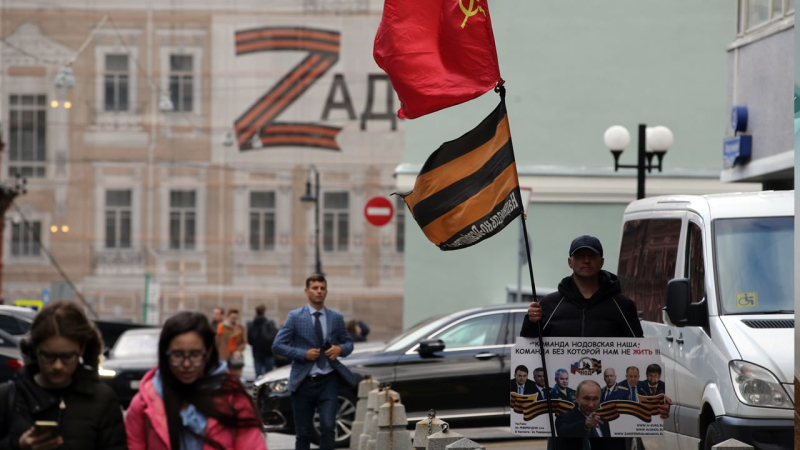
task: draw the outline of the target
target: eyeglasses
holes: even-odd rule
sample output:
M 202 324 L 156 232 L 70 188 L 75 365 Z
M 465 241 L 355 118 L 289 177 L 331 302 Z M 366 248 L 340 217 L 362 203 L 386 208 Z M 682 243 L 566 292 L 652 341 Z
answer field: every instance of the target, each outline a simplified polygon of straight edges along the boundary
M 42 360 L 48 364 L 54 364 L 57 359 L 61 360 L 62 364 L 66 365 L 75 362 L 80 355 L 78 352 L 60 353 L 53 353 L 41 350 L 38 350 L 37 353 Z
M 195 350 L 188 353 L 181 351 L 166 352 L 167 357 L 168 355 L 170 365 L 177 367 L 182 366 L 187 359 L 188 359 L 191 365 L 196 367 L 203 366 L 205 358 L 208 353 L 204 351 Z

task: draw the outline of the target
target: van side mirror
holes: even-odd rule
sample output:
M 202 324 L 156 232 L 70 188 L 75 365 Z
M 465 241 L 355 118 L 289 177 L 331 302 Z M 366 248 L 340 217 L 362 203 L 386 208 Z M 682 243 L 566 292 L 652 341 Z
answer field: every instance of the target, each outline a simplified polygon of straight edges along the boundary
M 671 322 L 677 326 L 681 327 L 688 324 L 688 308 L 691 301 L 691 293 L 689 280 L 684 278 L 670 280 L 667 285 L 667 297 L 665 310 Z
M 418 353 L 423 356 L 429 356 L 435 353 L 443 351 L 445 349 L 445 345 L 443 341 L 439 339 L 431 339 L 427 340 L 424 340 L 419 343 Z
M 674 325 L 679 327 L 690 326 L 697 326 L 705 328 L 708 333 L 708 313 L 706 299 L 696 303 L 692 303 L 692 298 L 690 280 L 685 278 L 670 280 L 667 285 L 667 297 L 665 310 L 670 320 Z

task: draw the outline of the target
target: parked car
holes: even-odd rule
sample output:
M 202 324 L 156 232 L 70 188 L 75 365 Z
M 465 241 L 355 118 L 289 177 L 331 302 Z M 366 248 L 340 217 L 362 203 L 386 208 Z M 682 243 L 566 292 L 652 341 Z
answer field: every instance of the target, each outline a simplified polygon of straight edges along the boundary
M 29 331 L 31 324 L 37 313 L 37 311 L 27 307 L 23 307 L 4 305 L 0 305 L 0 330 L 4 330 L 9 332 L 13 335 L 24 335 Z M 153 326 L 128 322 L 108 320 L 93 320 L 96 326 L 100 332 L 106 348 L 113 347 L 120 335 L 125 331 L 130 329 L 149 328 Z
M 15 336 L 19 336 L 27 334 L 30 329 L 31 324 L 37 312 L 31 308 L 5 305 L 0 305 L 0 329 L 9 333 Z
M 123 408 L 127 408 L 130 402 L 138 390 L 140 382 L 146 372 L 158 365 L 158 344 L 161 328 L 145 328 L 125 331 L 119 338 L 100 365 L 99 370 L 100 377 L 115 390 Z M 250 346 L 248 345 L 244 351 L 245 364 L 242 377 L 242 382 L 251 394 L 255 394 L 253 384 L 255 380 L 255 373 Z
M 508 426 L 510 418 L 509 398 L 510 362 L 511 351 L 527 310 L 527 303 L 516 303 L 476 308 L 431 318 L 413 327 L 388 343 L 377 348 L 371 343 L 362 351 L 357 344 L 353 353 L 340 361 L 358 376 L 370 375 L 382 383 L 391 383 L 391 387 L 399 393 L 411 426 L 426 417 L 430 409 L 435 409 L 437 417 L 455 426 Z M 294 433 L 294 424 L 288 384 L 290 365 L 266 373 L 256 381 L 258 404 L 267 430 Z M 357 402 L 357 389 L 342 386 L 339 393 L 340 407 L 337 414 L 336 442 L 338 447 L 348 446 Z M 318 444 L 318 433 L 311 439 Z
M 667 394 L 674 402 L 670 418 L 664 421 L 664 436 L 657 439 L 640 439 L 646 449 L 709 449 L 727 439 L 736 439 L 761 450 L 794 449 L 795 314 L 793 286 L 794 274 L 795 204 L 794 191 L 776 191 L 699 196 L 679 195 L 648 198 L 631 203 L 624 212 L 617 273 L 624 292 L 633 299 L 641 313 L 644 335 L 658 339 Z
M 19 337 L 11 334 L 3 330 L 0 330 L 0 383 L 12 379 L 23 365 L 24 361 L 19 348 Z

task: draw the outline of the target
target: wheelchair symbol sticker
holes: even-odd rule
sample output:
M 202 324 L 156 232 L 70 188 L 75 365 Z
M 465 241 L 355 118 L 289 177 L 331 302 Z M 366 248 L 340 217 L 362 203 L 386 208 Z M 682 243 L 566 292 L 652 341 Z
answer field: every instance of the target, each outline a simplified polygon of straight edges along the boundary
M 757 292 L 747 292 L 743 293 L 736 293 L 736 309 L 743 309 L 758 308 L 758 296 Z

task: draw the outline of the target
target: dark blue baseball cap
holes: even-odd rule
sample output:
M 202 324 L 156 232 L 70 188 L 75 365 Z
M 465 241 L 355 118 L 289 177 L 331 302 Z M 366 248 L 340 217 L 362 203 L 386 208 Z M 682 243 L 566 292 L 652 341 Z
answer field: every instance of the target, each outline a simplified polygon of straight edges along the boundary
M 600 242 L 596 237 L 588 235 L 583 235 L 578 237 L 573 240 L 570 246 L 569 252 L 569 256 L 571 256 L 578 250 L 583 248 L 587 248 L 594 252 L 602 257 L 603 255 L 603 250 L 602 246 Z

